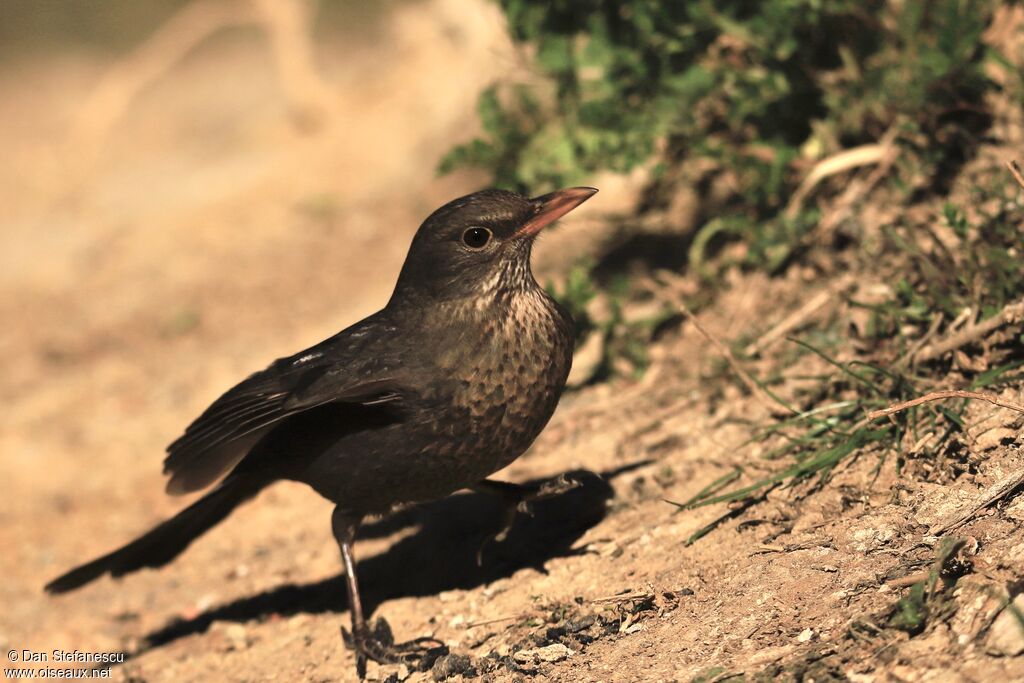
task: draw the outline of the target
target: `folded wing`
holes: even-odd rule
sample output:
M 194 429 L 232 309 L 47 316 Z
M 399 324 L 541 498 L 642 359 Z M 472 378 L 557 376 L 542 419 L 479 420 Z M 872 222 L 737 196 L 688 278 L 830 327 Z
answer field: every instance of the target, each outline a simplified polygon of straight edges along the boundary
M 167 492 L 176 495 L 197 491 L 214 483 L 238 464 L 264 436 L 283 420 L 326 403 L 347 403 L 364 406 L 400 401 L 407 390 L 395 379 L 396 367 L 381 356 L 357 353 L 359 332 L 354 335 L 343 333 L 305 352 L 276 361 L 266 369 L 254 374 L 228 391 L 205 410 L 167 450 L 163 471 L 170 476 Z

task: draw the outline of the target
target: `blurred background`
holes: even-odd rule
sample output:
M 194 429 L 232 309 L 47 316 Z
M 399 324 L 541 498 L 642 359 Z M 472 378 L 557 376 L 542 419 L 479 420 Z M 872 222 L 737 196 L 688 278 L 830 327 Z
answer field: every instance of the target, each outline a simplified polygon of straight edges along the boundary
M 437 179 L 437 161 L 475 122 L 474 103 L 481 87 L 517 63 L 497 7 L 483 2 L 308 3 L 304 2 L 220 2 L 4 3 L 0 22 L 2 59 L 0 130 L 7 152 L 1 173 L 3 314 L 10 322 L 2 348 L 12 361 L 3 375 L 4 394 L 14 409 L 3 432 L 3 460 L 32 491 L 66 492 L 77 485 L 104 487 L 101 476 L 81 478 L 130 453 L 151 465 L 171 430 L 158 434 L 136 417 L 164 413 L 176 422 L 234 379 L 293 349 L 324 337 L 384 303 L 413 233 L 424 216 L 443 202 L 487 182 L 480 173 Z M 43 466 L 57 453 L 74 454 L 72 470 Z M 131 477 L 157 474 L 145 465 L 117 485 L 132 491 Z M 17 496 L 4 507 L 36 504 L 30 496 Z M 111 424 L 125 430 L 109 444 Z
M 0 6 L 0 136 L 5 162 L 0 167 L 0 317 L 8 321 L 0 340 L 5 362 L 0 391 L 10 409 L 0 433 L 0 476 L 9 493 L 0 504 L 2 570 L 0 641 L 49 647 L 95 644 L 96 624 L 111 619 L 107 608 L 91 616 L 41 599 L 44 577 L 174 512 L 183 502 L 162 495 L 161 452 L 191 417 L 228 386 L 274 359 L 327 337 L 386 303 L 413 232 L 434 207 L 488 183 L 481 171 L 438 178 L 438 159 L 478 125 L 474 106 L 480 90 L 500 74 L 515 72 L 519 59 L 507 36 L 500 8 L 484 1 L 304 2 L 299 0 L 50 2 L 27 0 Z M 322 545 L 328 568 L 337 553 Z
M 225 599 L 338 571 L 326 504 L 285 485 L 262 494 L 273 503 L 239 511 L 236 531 L 203 540 L 173 569 L 49 602 L 39 594 L 45 579 L 118 543 L 179 509 L 183 501 L 162 496 L 162 449 L 220 392 L 269 361 L 324 338 L 385 304 L 413 233 L 427 213 L 452 198 L 491 185 L 537 194 L 578 183 L 598 186 L 602 193 L 538 246 L 537 276 L 575 314 L 580 338 L 572 385 L 550 459 L 525 459 L 512 473 L 534 476 L 577 466 L 622 466 L 626 418 L 611 396 L 628 396 L 642 413 L 657 381 L 659 407 L 684 398 L 715 423 L 700 438 L 727 456 L 687 478 L 645 475 L 659 486 L 641 525 L 662 517 L 661 498 L 750 505 L 771 474 L 732 460 L 736 435 L 712 436 L 723 405 L 785 397 L 775 406 L 735 410 L 750 422 L 798 413 L 785 446 L 774 428 L 758 433 L 789 484 L 827 481 L 832 469 L 863 450 L 902 453 L 926 431 L 944 435 L 918 451 L 934 455 L 973 440 L 963 422 L 966 405 L 928 411 L 873 432 L 860 422 L 863 412 L 943 386 L 1019 393 L 1021 337 L 1010 328 L 937 348 L 928 344 L 1016 312 L 1023 286 L 1020 188 L 1006 162 L 1024 158 L 1024 7 L 994 0 L 770 0 L 763 2 L 352 0 L 4 0 L 0 8 L 0 294 L 3 420 L 0 436 L 0 571 L 0 645 L 127 650 L 171 616 L 189 619 Z M 704 315 L 757 381 L 746 381 L 685 324 L 691 311 Z M 657 455 L 668 471 L 688 468 L 686 427 L 658 425 Z M 197 678 L 216 670 L 216 655 L 191 665 L 180 651 L 146 670 L 155 678 Z M 969 459 L 914 474 L 930 485 L 945 486 L 980 467 Z M 569 437 L 578 406 L 592 416 L 587 454 Z M 804 414 L 825 403 L 850 430 L 825 430 Z M 416 629 L 421 607 L 409 606 L 397 623 Z M 1003 422 L 994 444 L 1008 448 L 1014 424 Z M 208 589 L 211 564 L 231 585 Z M 265 669 L 249 663 L 235 670 L 241 680 Z

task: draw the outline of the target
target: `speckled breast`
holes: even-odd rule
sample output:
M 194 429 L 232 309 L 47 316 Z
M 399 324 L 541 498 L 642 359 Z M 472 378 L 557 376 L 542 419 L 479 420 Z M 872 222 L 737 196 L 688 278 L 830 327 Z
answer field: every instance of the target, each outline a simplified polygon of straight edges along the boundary
M 431 432 L 430 445 L 410 458 L 420 476 L 422 490 L 414 493 L 425 498 L 439 497 L 481 480 L 515 460 L 529 447 L 553 415 L 571 366 L 573 341 L 571 318 L 539 288 L 514 293 L 494 302 L 495 310 L 454 311 L 452 328 L 436 358 L 440 377 L 448 378 L 442 385 L 440 402 L 447 406 L 448 419 L 434 420 L 425 415 L 422 427 Z
M 396 505 L 440 498 L 480 481 L 519 457 L 539 434 L 553 414 L 571 366 L 573 344 L 571 318 L 539 288 L 478 302 L 464 302 L 446 313 L 451 323 L 442 327 L 438 336 L 423 340 L 423 348 L 430 348 L 433 355 L 423 361 L 422 373 L 436 379 L 410 404 L 400 423 L 346 435 L 312 465 L 303 478 L 327 498 L 362 513 L 383 512 Z

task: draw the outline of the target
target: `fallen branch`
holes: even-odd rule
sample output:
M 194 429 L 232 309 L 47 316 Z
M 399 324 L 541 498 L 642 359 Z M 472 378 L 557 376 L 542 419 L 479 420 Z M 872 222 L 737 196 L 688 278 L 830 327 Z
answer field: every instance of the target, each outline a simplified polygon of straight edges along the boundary
M 869 422 L 881 417 L 893 414 L 924 403 L 951 398 L 960 398 L 980 400 L 986 401 L 995 405 L 1022 413 L 1024 413 L 1024 405 L 1003 399 L 995 395 L 963 390 L 949 390 L 930 393 L 914 399 L 891 405 L 883 409 L 872 411 L 867 416 Z
M 75 158 L 79 159 L 82 171 L 87 171 L 95 162 L 103 145 L 118 121 L 143 91 L 168 73 L 201 44 L 225 29 L 254 24 L 261 27 L 270 37 L 270 51 L 278 71 L 283 89 L 292 109 L 310 120 L 329 120 L 327 112 L 337 97 L 317 72 L 313 57 L 312 27 L 313 7 L 304 0 L 192 0 L 179 9 L 146 39 L 109 68 L 80 107 L 71 132 L 70 147 Z
M 886 584 L 889 588 L 896 589 L 910 587 L 917 583 L 928 581 L 931 575 L 931 569 L 923 570 L 901 577 L 890 580 Z
M 913 359 L 914 363 L 932 360 L 952 351 L 983 338 L 1003 325 L 1019 322 L 1024 319 L 1024 299 L 1004 306 L 1000 313 L 968 327 L 932 345 L 923 348 Z

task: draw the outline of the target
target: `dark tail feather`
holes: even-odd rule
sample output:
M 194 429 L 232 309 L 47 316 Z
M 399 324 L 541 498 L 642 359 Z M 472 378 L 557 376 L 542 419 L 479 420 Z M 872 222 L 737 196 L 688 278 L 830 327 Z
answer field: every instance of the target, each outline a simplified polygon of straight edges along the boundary
M 236 506 L 255 496 L 267 483 L 240 477 L 225 481 L 215 489 L 173 517 L 157 526 L 142 536 L 121 548 L 71 570 L 47 584 L 44 589 L 50 593 L 62 593 L 75 589 L 108 573 L 116 577 L 147 567 L 159 567 L 165 565 L 186 549 L 194 540 L 227 517 Z

